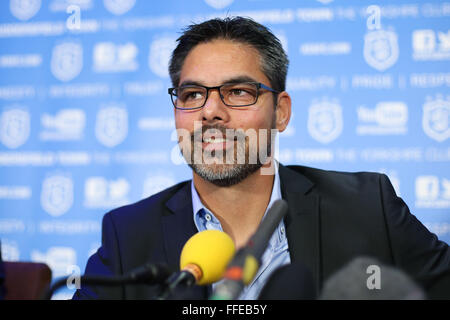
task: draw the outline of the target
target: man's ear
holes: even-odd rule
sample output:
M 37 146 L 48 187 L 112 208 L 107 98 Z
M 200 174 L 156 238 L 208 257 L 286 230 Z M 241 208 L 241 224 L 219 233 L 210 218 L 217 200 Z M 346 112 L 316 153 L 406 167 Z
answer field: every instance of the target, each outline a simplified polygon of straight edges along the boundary
M 276 116 L 276 120 L 275 124 L 276 130 L 277 128 L 279 132 L 283 132 L 285 130 L 289 123 L 291 115 L 291 98 L 289 94 L 285 91 L 282 92 L 278 94 L 276 110 L 275 109 Z

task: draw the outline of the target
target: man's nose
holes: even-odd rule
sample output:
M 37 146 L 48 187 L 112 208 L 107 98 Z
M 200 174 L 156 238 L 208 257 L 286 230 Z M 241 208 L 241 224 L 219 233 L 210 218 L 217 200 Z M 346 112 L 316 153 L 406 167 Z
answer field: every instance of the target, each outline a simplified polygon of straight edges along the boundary
M 224 122 L 228 121 L 229 114 L 228 113 L 228 108 L 223 102 L 220 96 L 219 90 L 210 90 L 205 104 L 202 109 L 202 121 L 209 122 L 224 121 Z

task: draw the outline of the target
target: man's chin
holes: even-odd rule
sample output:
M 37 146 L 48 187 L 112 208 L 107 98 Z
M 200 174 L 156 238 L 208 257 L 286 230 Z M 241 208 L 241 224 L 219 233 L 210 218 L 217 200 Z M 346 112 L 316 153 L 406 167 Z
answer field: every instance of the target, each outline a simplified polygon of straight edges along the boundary
M 194 172 L 203 179 L 217 186 L 224 187 L 228 187 L 239 183 L 255 172 L 261 168 L 262 164 L 259 163 L 255 164 L 188 164 Z

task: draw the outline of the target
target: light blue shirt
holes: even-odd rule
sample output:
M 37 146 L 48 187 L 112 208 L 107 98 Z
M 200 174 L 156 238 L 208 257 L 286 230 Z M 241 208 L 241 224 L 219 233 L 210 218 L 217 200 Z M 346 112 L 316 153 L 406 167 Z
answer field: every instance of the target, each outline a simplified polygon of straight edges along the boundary
M 238 299 L 243 300 L 253 300 L 257 299 L 265 284 L 273 271 L 282 266 L 291 262 L 284 223 L 282 220 L 271 238 L 262 258 L 262 262 L 259 270 L 252 282 L 245 287 Z M 203 205 L 192 181 L 191 185 L 194 222 L 199 232 L 206 230 L 218 230 L 223 231 L 220 221 L 214 215 L 214 214 Z M 264 215 L 263 220 L 266 215 L 267 211 L 275 201 L 281 199 L 281 191 L 278 170 L 276 170 L 270 201 Z M 219 281 L 212 285 L 214 289 Z

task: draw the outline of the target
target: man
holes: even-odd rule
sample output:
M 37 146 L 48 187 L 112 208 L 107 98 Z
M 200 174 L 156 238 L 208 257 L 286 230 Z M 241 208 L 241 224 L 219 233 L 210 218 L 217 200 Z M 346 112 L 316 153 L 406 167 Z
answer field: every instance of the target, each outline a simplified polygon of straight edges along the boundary
M 173 88 L 169 89 L 174 107 L 175 124 L 178 131 L 180 149 L 193 172 L 193 179 L 176 185 L 137 203 L 111 211 L 103 219 L 102 247 L 88 261 L 85 274 L 121 275 L 147 262 L 162 263 L 177 268 L 182 246 L 194 233 L 208 229 L 219 229 L 231 236 L 237 248 L 242 247 L 255 231 L 272 203 L 281 197 L 288 202 L 290 212 L 274 233 L 264 254 L 262 265 L 255 279 L 241 294 L 240 299 L 256 299 L 272 271 L 288 263 L 300 261 L 311 271 L 316 288 L 319 292 L 324 281 L 350 260 L 358 256 L 371 256 L 402 269 L 427 289 L 433 285 L 433 280 L 450 269 L 450 248 L 434 236 L 411 214 L 402 200 L 397 197 L 386 175 L 367 173 L 345 173 L 326 171 L 299 166 L 284 167 L 273 159 L 273 130 L 283 132 L 288 125 L 291 113 L 291 99 L 285 88 L 288 60 L 278 39 L 265 27 L 249 19 L 237 17 L 211 20 L 188 27 L 179 39 L 169 67 Z M 142 285 L 110 288 L 84 286 L 74 294 L 74 298 L 151 299 L 157 294 L 156 287 Z M 190 291 L 190 298 L 207 299 L 211 293 L 211 287 L 196 287 Z

